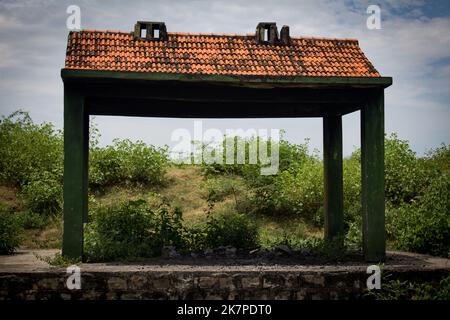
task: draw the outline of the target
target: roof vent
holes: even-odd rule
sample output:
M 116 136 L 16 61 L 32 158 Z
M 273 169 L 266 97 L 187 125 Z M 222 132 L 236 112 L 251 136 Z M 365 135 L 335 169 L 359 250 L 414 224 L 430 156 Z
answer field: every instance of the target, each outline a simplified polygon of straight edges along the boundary
M 278 32 L 277 27 L 275 22 L 261 22 L 257 25 L 256 32 L 256 40 L 257 44 L 273 44 L 278 43 L 279 39 L 278 38 Z
M 135 24 L 134 35 L 134 39 L 161 40 L 168 40 L 167 30 L 164 22 L 139 21 Z

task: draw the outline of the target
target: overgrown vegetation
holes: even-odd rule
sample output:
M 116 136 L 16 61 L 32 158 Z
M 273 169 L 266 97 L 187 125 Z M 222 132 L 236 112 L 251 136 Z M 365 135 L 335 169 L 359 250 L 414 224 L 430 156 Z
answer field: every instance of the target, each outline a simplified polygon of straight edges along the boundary
M 175 166 L 169 160 L 166 148 L 157 148 L 139 141 L 115 140 L 111 146 L 101 147 L 98 142 L 98 131 L 93 126 L 91 130 L 89 175 L 90 207 L 90 220 L 86 232 L 86 251 L 90 261 L 129 259 L 159 255 L 163 246 L 174 246 L 179 251 L 197 251 L 227 245 L 244 248 L 269 247 L 281 244 L 324 252 L 339 251 L 321 240 L 323 221 L 323 164 L 319 153 L 309 151 L 308 141 L 297 146 L 282 139 L 279 143 L 280 164 L 278 174 L 266 176 L 259 174 L 263 164 L 203 164 L 199 169 L 189 165 Z M 18 111 L 0 121 L 0 180 L 2 187 L 16 190 L 17 205 L 4 207 L 0 212 L 0 233 L 2 253 L 10 253 L 19 246 L 20 235 L 47 237 L 44 232 L 52 226 L 52 239 L 24 242 L 38 248 L 59 245 L 60 225 L 62 210 L 63 141 L 62 132 L 55 130 L 51 124 L 35 124 L 26 113 Z M 385 139 L 385 163 L 386 223 L 388 240 L 391 248 L 448 257 L 450 244 L 450 145 L 444 145 L 419 158 L 410 148 L 408 142 L 391 135 Z M 344 160 L 344 196 L 345 242 L 347 249 L 357 250 L 361 249 L 361 190 L 360 149 Z M 241 141 L 245 147 L 246 163 L 249 158 L 248 148 L 251 140 Z
M 257 227 L 246 215 L 235 213 L 228 214 L 211 214 L 208 218 L 204 234 L 206 235 L 205 241 L 208 247 L 213 248 L 221 246 L 231 246 L 246 249 L 251 249 L 257 247 L 258 233 Z
M 426 157 L 420 158 L 410 149 L 408 142 L 400 139 L 393 133 L 385 139 L 385 179 L 386 211 L 388 238 L 393 248 L 448 257 L 450 253 L 450 145 L 444 145 L 430 152 Z M 323 226 L 323 164 L 317 153 L 309 153 L 308 143 L 296 146 L 282 139 L 279 146 L 280 152 L 280 166 L 278 175 L 264 176 L 259 174 L 260 165 L 241 165 L 237 168 L 221 164 L 204 165 L 203 173 L 207 181 L 208 201 L 213 203 L 229 196 L 236 202 L 235 211 L 243 209 L 248 213 L 284 217 L 300 217 L 308 226 Z M 362 236 L 361 231 L 361 187 L 360 150 L 356 149 L 350 157 L 344 159 L 344 215 L 346 235 L 345 243 L 348 248 L 356 249 L 361 247 Z M 251 141 L 247 141 L 246 155 L 248 159 L 248 147 Z M 244 181 L 237 184 L 236 176 Z
M 155 205 L 141 199 L 140 200 L 119 202 L 109 206 L 99 206 L 94 209 L 85 236 L 85 250 L 88 261 L 106 261 L 152 257 L 160 255 L 163 246 L 172 246 L 181 251 L 189 252 L 229 245 L 242 248 L 252 248 L 257 246 L 257 228 L 246 216 L 234 214 L 228 215 L 213 214 L 209 215 L 204 225 L 198 225 L 190 228 L 183 225 L 182 212 L 177 208 L 172 209 L 169 205 L 162 203 Z
M 0 206 L 0 254 L 10 254 L 14 252 L 16 248 L 19 244 L 21 239 L 20 236 L 21 228 L 19 223 L 15 215 L 11 211 L 11 210 L 4 206 Z
M 164 184 L 164 175 L 169 164 L 167 152 L 167 148 L 158 148 L 148 145 L 141 141 L 134 143 L 127 139 L 123 140 L 115 139 L 112 146 L 103 147 L 99 147 L 94 140 L 94 145 L 91 144 L 90 156 L 89 179 L 90 187 L 95 190 L 103 190 L 107 187 L 118 185 L 133 185 L 156 186 Z
M 383 275 L 381 290 L 373 290 L 365 292 L 364 297 L 365 298 L 380 300 L 450 300 L 450 274 L 441 278 L 438 284 L 433 285 L 433 284 L 427 282 L 416 280 L 407 280 L 393 279 L 392 274 Z
M 81 262 L 79 259 L 72 259 L 62 256 L 59 252 L 51 256 L 42 256 L 38 254 L 35 253 L 36 258 L 44 262 L 53 267 L 68 267 L 68 266 L 77 264 Z

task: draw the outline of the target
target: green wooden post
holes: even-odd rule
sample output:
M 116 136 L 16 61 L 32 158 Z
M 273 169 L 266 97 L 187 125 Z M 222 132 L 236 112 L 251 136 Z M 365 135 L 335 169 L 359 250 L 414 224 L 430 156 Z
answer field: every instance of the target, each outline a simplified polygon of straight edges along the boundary
M 381 88 L 380 90 L 374 90 L 368 97 L 367 103 L 363 107 L 361 111 L 361 159 L 362 191 L 363 236 L 363 248 L 366 261 L 376 262 L 385 260 L 385 214 L 384 191 L 384 92 Z
M 342 135 L 342 116 L 327 116 L 323 118 L 324 163 L 324 195 L 325 225 L 324 234 L 326 240 L 338 239 L 343 242 L 343 190 Z
M 65 84 L 64 93 L 64 199 L 64 214 L 63 243 L 62 254 L 67 257 L 72 258 L 82 258 L 83 252 L 83 225 L 87 217 L 87 180 L 88 150 L 89 135 L 88 134 L 89 120 L 85 107 L 83 96 L 75 89 Z

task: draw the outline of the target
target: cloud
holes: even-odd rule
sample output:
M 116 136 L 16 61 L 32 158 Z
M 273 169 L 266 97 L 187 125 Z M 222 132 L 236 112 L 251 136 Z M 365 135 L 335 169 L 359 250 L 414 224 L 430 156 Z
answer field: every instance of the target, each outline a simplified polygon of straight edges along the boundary
M 400 137 L 409 139 L 414 149 L 420 153 L 443 142 L 450 143 L 450 130 L 446 120 L 450 118 L 449 98 L 450 75 L 450 16 L 443 15 L 444 10 L 437 16 L 430 15 L 430 2 L 421 1 L 393 0 L 379 1 L 382 11 L 382 30 L 370 30 L 366 29 L 366 7 L 374 1 L 330 1 L 326 0 L 282 1 L 257 0 L 237 1 L 208 1 L 196 0 L 174 1 L 108 1 L 86 0 L 80 1 L 34 0 L 22 1 L 2 0 L 0 4 L 0 63 L 0 114 L 7 114 L 19 106 L 31 111 L 33 117 L 39 121 L 55 121 L 58 127 L 62 127 L 62 82 L 59 77 L 60 69 L 63 65 L 67 36 L 65 24 L 67 5 L 74 4 L 81 6 L 82 28 L 132 30 L 135 20 L 164 20 L 170 31 L 231 33 L 253 33 L 258 21 L 276 21 L 279 25 L 288 24 L 291 28 L 291 34 L 298 36 L 312 36 L 357 38 L 364 52 L 382 74 L 393 77 L 394 85 L 386 90 L 386 130 L 399 132 Z M 107 118 L 98 116 L 97 121 L 104 136 L 103 141 L 108 142 L 117 136 L 139 138 L 161 145 L 170 143 L 170 131 L 181 126 L 190 127 L 191 122 L 187 120 Z M 321 148 L 322 142 L 321 120 L 278 119 L 280 120 L 214 121 L 206 123 L 221 128 L 240 125 L 286 128 L 286 137 L 295 142 L 302 142 L 305 137 L 311 137 L 311 147 Z M 357 113 L 344 117 L 344 149 L 346 154 L 352 151 L 354 145 L 359 145 L 359 117 Z M 159 134 L 148 134 L 149 130 L 158 130 Z

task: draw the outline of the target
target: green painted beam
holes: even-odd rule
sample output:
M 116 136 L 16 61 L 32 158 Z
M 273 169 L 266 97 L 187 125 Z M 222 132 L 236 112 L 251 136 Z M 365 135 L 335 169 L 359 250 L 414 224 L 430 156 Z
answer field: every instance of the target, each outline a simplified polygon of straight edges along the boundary
M 83 231 L 84 223 L 87 219 L 87 192 L 88 174 L 87 170 L 88 160 L 88 147 L 89 137 L 88 132 L 89 122 L 82 94 L 66 85 L 64 91 L 64 178 L 63 235 L 63 239 L 62 254 L 66 257 L 78 259 L 83 257 Z
M 386 244 L 385 229 L 384 161 L 384 94 L 383 90 L 377 90 L 369 95 L 367 104 L 361 109 L 361 159 L 362 191 L 363 236 L 363 247 L 366 261 L 374 262 L 383 261 L 385 257 Z
M 134 80 L 169 81 L 199 82 L 222 83 L 231 85 L 264 86 L 270 87 L 283 86 L 290 87 L 329 86 L 380 87 L 385 88 L 392 84 L 392 77 L 321 77 L 299 76 L 282 77 L 266 76 L 245 76 L 194 74 L 170 73 L 133 72 L 98 70 L 89 70 L 67 69 L 61 69 L 61 75 L 64 81 L 78 79 L 99 79 L 106 80 L 111 79 Z
M 83 169 L 83 179 L 82 183 L 83 189 L 83 199 L 82 197 L 83 205 L 83 222 L 86 223 L 88 222 L 88 191 L 89 175 L 88 171 L 89 163 L 89 114 L 86 109 L 87 109 L 85 99 L 83 99 L 83 112 L 84 116 L 83 123 L 83 166 L 82 171 Z
M 324 202 L 325 220 L 324 235 L 326 240 L 330 240 L 341 241 L 343 246 L 343 240 L 344 230 L 343 225 L 344 221 L 343 216 L 343 164 L 342 141 L 342 116 L 329 116 L 323 118 L 324 164 Z
M 322 117 L 326 115 L 339 115 L 343 113 L 347 110 L 351 111 L 354 106 L 350 104 L 333 103 L 335 104 L 319 103 L 275 104 L 263 104 L 251 102 L 243 103 L 221 103 L 197 102 L 187 101 L 183 102 L 152 99 L 113 98 L 111 97 L 105 98 L 89 97 L 86 102 L 89 114 L 94 115 L 155 117 L 188 118 L 276 118 L 283 117 L 287 118 L 300 117 Z

